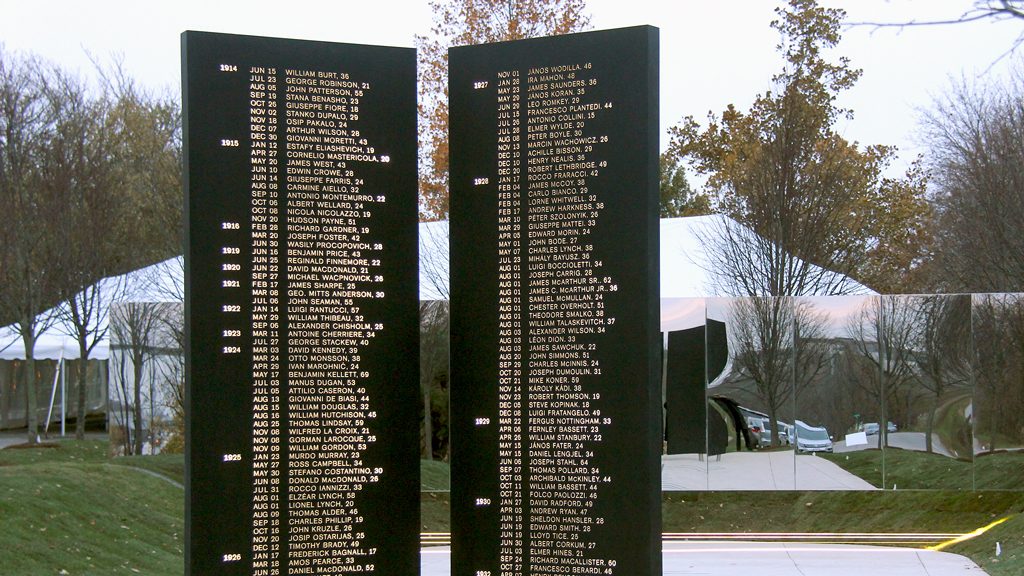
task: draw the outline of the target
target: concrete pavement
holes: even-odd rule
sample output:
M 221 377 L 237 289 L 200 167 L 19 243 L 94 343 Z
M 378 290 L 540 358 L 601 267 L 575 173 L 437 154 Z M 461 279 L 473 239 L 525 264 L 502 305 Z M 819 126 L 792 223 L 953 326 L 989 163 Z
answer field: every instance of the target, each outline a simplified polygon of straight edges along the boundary
M 718 576 L 861 576 L 868 574 L 891 576 L 986 576 L 987 573 L 967 558 L 954 554 L 917 549 L 869 546 L 819 544 L 730 542 L 664 542 L 663 547 L 663 572 L 664 576 L 687 575 Z M 421 576 L 450 576 L 451 557 L 450 547 L 421 549 Z
M 697 490 L 876 490 L 871 484 L 825 459 L 812 455 L 795 455 L 792 450 L 780 451 L 748 452 L 732 452 L 700 460 L 696 454 L 662 456 L 662 490 Z
M 26 436 L 23 431 L 17 434 L 0 433 L 0 449 L 6 448 L 8 446 L 26 442 Z

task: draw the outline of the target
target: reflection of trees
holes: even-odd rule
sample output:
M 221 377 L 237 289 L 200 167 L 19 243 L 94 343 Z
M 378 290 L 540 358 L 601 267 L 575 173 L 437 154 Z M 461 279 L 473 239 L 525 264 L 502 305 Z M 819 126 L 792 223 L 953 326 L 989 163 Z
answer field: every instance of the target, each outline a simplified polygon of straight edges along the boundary
M 910 419 L 909 411 L 914 393 L 910 385 L 913 379 L 913 371 L 909 356 L 911 342 L 914 332 L 914 313 L 901 298 L 884 296 L 869 299 L 846 328 L 850 338 L 847 344 L 854 353 L 846 355 L 846 373 L 859 389 L 864 392 L 878 410 L 879 433 L 882 446 L 888 446 L 888 434 L 886 423 L 891 420 L 906 422 Z
M 772 445 L 777 446 L 779 442 L 778 424 L 780 411 L 793 404 L 803 391 L 817 376 L 826 364 L 827 356 L 822 337 L 824 333 L 824 317 L 814 311 L 810 304 L 787 297 L 751 297 L 733 300 L 730 309 L 734 364 L 740 376 L 751 380 L 755 394 L 769 415 Z
M 124 428 L 123 441 L 124 454 L 141 454 L 143 446 L 143 387 L 145 370 L 153 355 L 160 326 L 160 305 L 152 303 L 127 303 L 116 307 L 110 314 L 112 345 L 122 351 L 117 356 L 113 373 L 116 393 L 120 404 L 120 412 L 117 416 Z
M 926 451 L 933 452 L 932 434 L 941 403 L 957 391 L 966 392 L 970 383 L 970 296 L 962 295 L 945 296 L 930 295 L 926 296 L 885 296 L 871 299 L 847 327 L 849 338 L 846 344 L 854 353 L 847 356 L 847 376 L 876 405 L 882 446 L 888 445 L 886 423 L 891 419 L 904 424 L 912 423 L 918 415 L 924 415 Z M 919 404 L 927 397 L 929 407 L 922 411 Z
M 172 420 L 173 446 L 165 446 L 163 450 L 169 452 L 182 452 L 184 448 L 185 422 L 185 337 L 183 304 L 168 304 L 163 307 L 158 319 L 159 324 L 160 340 L 173 348 L 167 356 L 167 361 L 160 373 L 157 383 L 162 394 L 164 406 L 170 410 Z
M 916 332 L 914 357 L 916 368 L 915 384 L 929 395 L 931 402 L 926 414 L 926 425 L 925 436 L 927 453 L 933 452 L 932 432 L 935 426 L 935 418 L 941 402 L 950 392 L 967 389 L 970 383 L 969 341 L 970 335 L 971 303 L 970 295 L 930 295 L 913 297 L 908 299 L 916 317 Z
M 444 446 L 447 435 L 447 405 L 438 406 L 438 431 L 433 426 L 434 404 L 439 404 L 448 397 L 444 388 L 448 379 L 449 341 L 449 301 L 421 301 L 419 306 L 420 316 L 420 381 L 423 400 L 424 420 L 423 436 L 424 440 L 423 458 L 433 460 L 435 437 L 438 441 L 440 452 L 446 453 Z
M 972 414 L 976 424 L 975 430 L 986 451 L 994 451 L 1005 442 L 1020 443 L 1024 438 L 1024 298 L 1018 295 L 981 295 L 974 298 L 973 313 L 973 334 L 975 345 L 975 385 Z
M 449 238 L 447 222 L 420 224 L 419 257 L 421 290 L 419 311 L 420 317 L 420 382 L 424 413 L 423 440 L 423 458 L 432 459 L 436 448 L 443 458 L 447 453 L 447 426 L 448 400 L 447 385 L 449 369 Z M 436 427 L 434 420 L 435 413 L 437 417 Z M 424 286 L 429 293 L 423 293 Z

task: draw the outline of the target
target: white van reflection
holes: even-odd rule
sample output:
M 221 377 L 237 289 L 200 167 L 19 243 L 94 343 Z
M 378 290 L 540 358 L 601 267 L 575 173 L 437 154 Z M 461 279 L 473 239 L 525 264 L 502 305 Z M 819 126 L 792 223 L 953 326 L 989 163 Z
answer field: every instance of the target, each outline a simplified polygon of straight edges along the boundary
M 795 435 L 797 450 L 800 452 L 833 452 L 833 442 L 826 428 L 811 426 L 797 419 L 791 428 L 790 437 Z

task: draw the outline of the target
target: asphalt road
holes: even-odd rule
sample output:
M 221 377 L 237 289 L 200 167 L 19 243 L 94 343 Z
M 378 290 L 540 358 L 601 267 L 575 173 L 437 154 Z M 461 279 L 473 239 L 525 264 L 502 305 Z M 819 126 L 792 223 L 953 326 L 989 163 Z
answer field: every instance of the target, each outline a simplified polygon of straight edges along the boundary
M 888 434 L 888 446 L 907 450 L 926 451 L 926 434 L 918 432 L 893 432 Z M 838 441 L 834 445 L 834 452 L 848 452 L 875 448 L 879 448 L 880 434 L 867 435 L 867 444 L 847 446 L 845 440 Z M 933 449 L 935 453 L 953 457 L 954 455 L 949 449 L 944 446 L 937 434 L 932 434 Z

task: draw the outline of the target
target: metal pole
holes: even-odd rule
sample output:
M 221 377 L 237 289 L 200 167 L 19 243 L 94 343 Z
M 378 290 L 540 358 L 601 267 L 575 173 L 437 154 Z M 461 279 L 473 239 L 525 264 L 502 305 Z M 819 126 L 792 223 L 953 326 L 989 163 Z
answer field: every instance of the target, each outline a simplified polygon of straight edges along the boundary
M 65 370 L 66 366 L 63 358 L 61 358 L 58 365 L 60 373 L 61 385 L 61 437 L 66 437 L 66 414 L 67 412 L 66 407 L 67 393 L 66 372 Z

